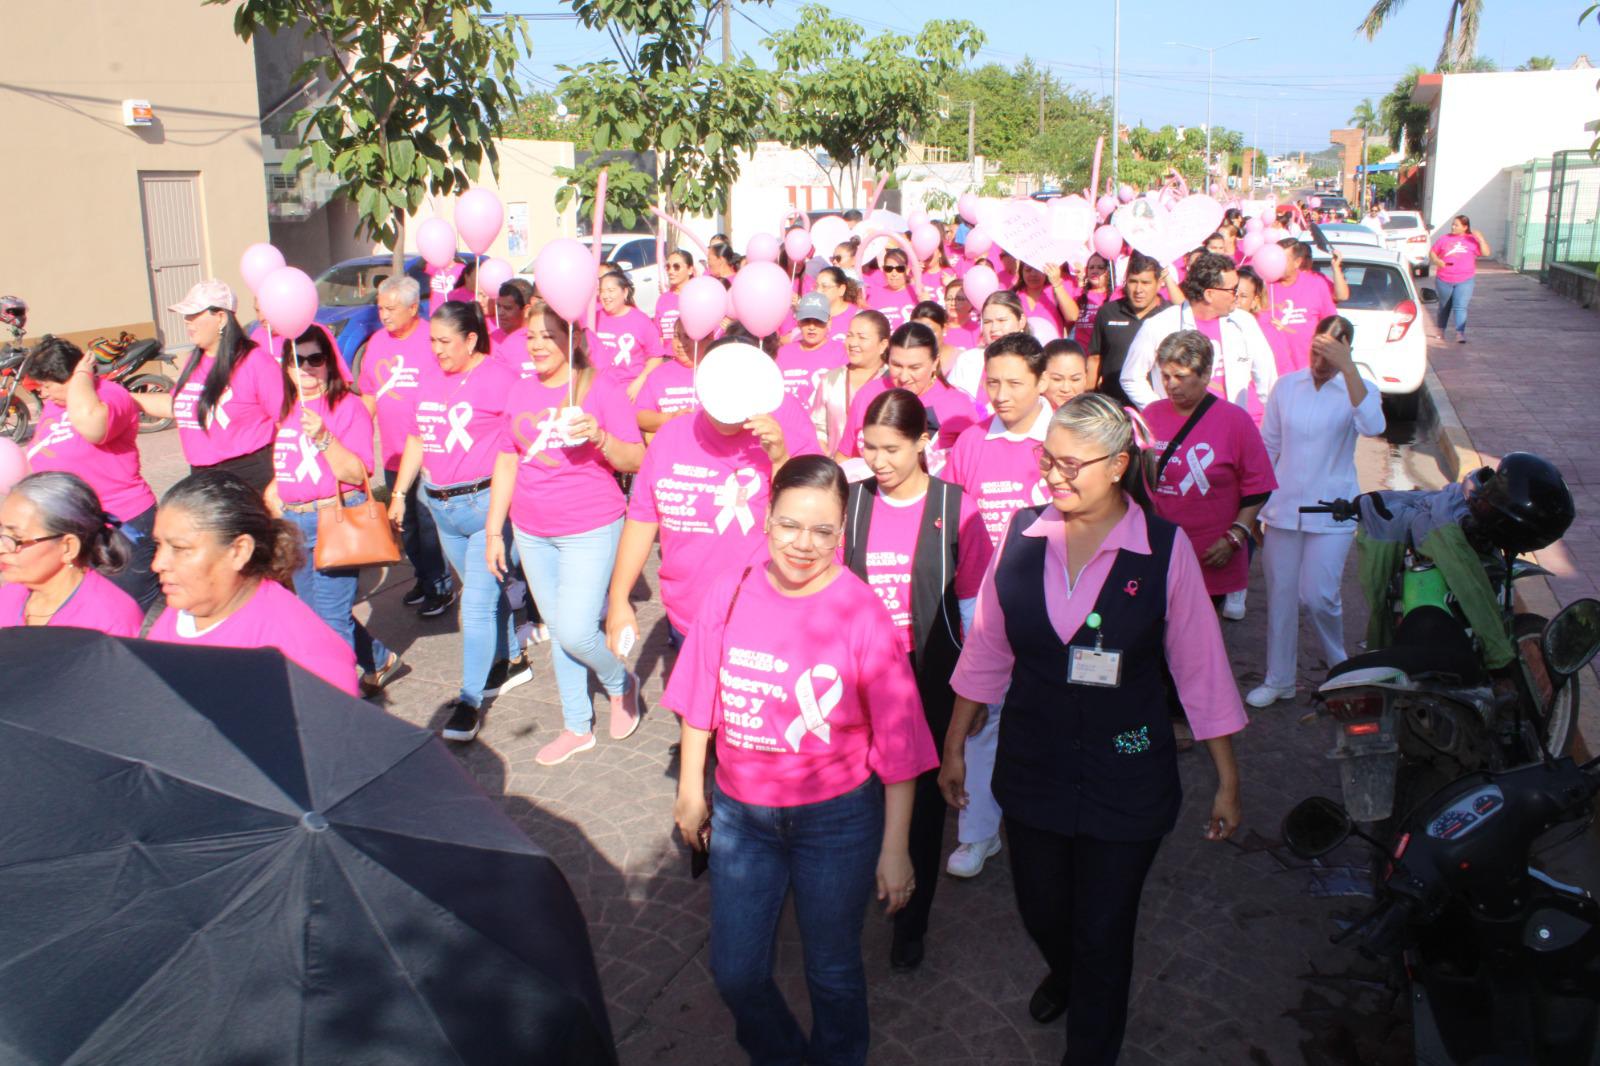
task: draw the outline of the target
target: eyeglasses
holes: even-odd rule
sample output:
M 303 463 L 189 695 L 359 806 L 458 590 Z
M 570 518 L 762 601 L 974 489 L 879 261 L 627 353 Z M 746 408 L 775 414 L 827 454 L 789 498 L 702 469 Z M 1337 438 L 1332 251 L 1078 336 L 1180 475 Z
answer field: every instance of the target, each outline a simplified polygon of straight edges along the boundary
M 837 544 L 842 534 L 842 530 L 826 525 L 807 527 L 788 519 L 780 519 L 769 520 L 769 534 L 776 543 L 782 546 L 790 545 L 798 540 L 802 532 L 809 531 L 813 544 L 824 549 L 831 548 Z
M 24 540 L 20 540 L 13 536 L 5 534 L 0 534 L 0 554 L 12 554 L 37 544 L 60 539 L 67 534 L 57 534 Z
M 298 353 L 298 362 L 303 366 L 313 368 L 319 368 L 327 365 L 329 357 L 327 353 L 319 351 Z
M 1094 459 L 1082 460 L 1070 457 L 1058 458 L 1052 455 L 1041 445 L 1036 445 L 1034 449 L 1035 458 L 1041 473 L 1047 475 L 1053 470 L 1059 473 L 1066 480 L 1074 480 L 1084 467 L 1110 459 L 1114 453 L 1109 453 Z
M 669 262 L 667 265 L 667 270 L 672 271 L 686 269 L 685 265 L 677 262 Z
M 834 255 L 830 257 L 830 262 L 837 264 L 842 262 L 843 257 L 838 255 Z
M 907 269 L 905 266 L 887 264 L 882 267 L 882 271 L 886 274 L 892 274 L 905 273 Z
M 1229 287 L 1219 286 L 1208 286 L 1206 291 L 1218 291 L 1237 296 L 1239 286 L 1237 282 L 1233 286 Z

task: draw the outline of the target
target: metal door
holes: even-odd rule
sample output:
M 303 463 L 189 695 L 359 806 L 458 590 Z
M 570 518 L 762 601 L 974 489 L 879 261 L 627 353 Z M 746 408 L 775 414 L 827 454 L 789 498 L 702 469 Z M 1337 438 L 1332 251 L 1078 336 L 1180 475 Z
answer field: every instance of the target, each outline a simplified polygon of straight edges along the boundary
M 162 343 L 167 349 L 188 344 L 182 316 L 166 309 L 182 298 L 190 287 L 202 279 L 203 248 L 202 244 L 197 173 L 140 172 L 139 180 L 154 317 Z

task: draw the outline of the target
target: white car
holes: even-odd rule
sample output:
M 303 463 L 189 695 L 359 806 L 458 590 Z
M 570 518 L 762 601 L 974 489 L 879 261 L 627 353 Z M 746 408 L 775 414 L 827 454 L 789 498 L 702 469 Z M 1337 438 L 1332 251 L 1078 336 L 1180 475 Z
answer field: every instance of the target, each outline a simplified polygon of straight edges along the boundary
M 1368 220 L 1368 224 L 1380 226 L 1384 246 L 1398 253 L 1414 273 L 1427 277 L 1430 269 L 1429 253 L 1431 248 L 1430 233 L 1421 214 L 1415 211 L 1388 211 L 1380 217 L 1375 215 Z
M 1363 225 L 1345 222 L 1320 224 L 1319 229 L 1330 243 L 1345 245 L 1355 245 L 1371 247 L 1383 247 L 1381 236 Z
M 1430 289 L 1420 295 L 1404 262 L 1396 251 L 1343 244 L 1339 249 L 1351 298 L 1337 305 L 1339 314 L 1347 318 L 1355 328 L 1353 351 L 1355 362 L 1378 386 L 1397 414 L 1411 418 L 1427 368 L 1424 303 L 1436 299 Z M 1312 248 L 1314 268 L 1326 277 L 1331 275 L 1331 260 L 1326 252 Z
M 652 235 L 624 234 L 604 234 L 601 239 L 602 261 L 623 270 L 635 285 L 635 304 L 648 315 L 653 315 L 661 285 L 660 266 L 656 261 L 656 238 Z M 529 260 L 516 275 L 537 284 L 533 269 L 535 260 Z M 593 237 L 581 237 L 580 243 L 592 247 Z

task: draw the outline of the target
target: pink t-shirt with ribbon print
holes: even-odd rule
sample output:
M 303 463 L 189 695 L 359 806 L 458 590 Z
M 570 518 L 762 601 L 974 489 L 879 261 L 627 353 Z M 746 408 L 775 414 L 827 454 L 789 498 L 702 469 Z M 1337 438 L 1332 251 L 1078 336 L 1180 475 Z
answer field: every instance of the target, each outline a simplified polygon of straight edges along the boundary
M 94 570 L 85 570 L 80 584 L 47 622 L 47 626 L 81 628 L 102 632 L 115 637 L 136 638 L 142 627 L 145 611 L 125 592 Z M 0 584 L 0 628 L 26 626 L 25 610 L 30 589 L 20 584 Z
M 1280 282 L 1266 284 L 1268 323 L 1263 325 L 1263 330 L 1275 330 L 1286 340 L 1290 367 L 1287 372 L 1280 366 L 1280 375 L 1307 367 L 1316 326 L 1323 318 L 1337 313 L 1331 282 L 1315 271 L 1301 270 L 1292 284 Z
M 1436 271 L 1437 280 L 1452 284 L 1470 279 L 1476 275 L 1476 259 L 1481 251 L 1476 238 L 1469 234 L 1459 235 L 1447 234 L 1434 243 L 1432 250 L 1445 264 Z
M 881 312 L 889 322 L 891 332 L 910 321 L 912 312 L 920 299 L 908 284 L 906 288 L 896 291 L 883 287 L 874 289 L 869 292 L 867 303 L 869 308 Z
M 659 295 L 656 302 L 654 319 L 660 340 L 660 354 L 670 355 L 680 310 L 681 298 L 679 293 L 668 290 Z
M 525 327 L 520 327 L 507 333 L 491 332 L 491 357 L 507 365 L 519 378 L 531 376 L 536 372 L 532 359 L 527 348 L 527 331 Z
M 590 332 L 590 361 L 605 374 L 619 379 L 626 384 L 637 378 L 648 360 L 662 354 L 660 331 L 656 323 L 636 307 L 630 307 L 622 315 L 613 316 L 601 310 L 597 313 L 595 329 Z
M 370 475 L 373 467 L 373 420 L 359 397 L 347 393 L 330 412 L 324 396 L 297 402 L 279 427 L 273 453 L 275 480 L 279 497 L 282 502 L 300 504 L 334 497 L 339 490 L 325 451 L 319 451 L 301 429 L 301 409 L 309 409 L 322 417 L 330 434 L 359 459 Z M 362 486 L 353 483 L 345 491 Z
M 64 408 L 50 401 L 44 404 L 40 422 L 24 453 L 33 472 L 60 470 L 77 474 L 94 489 L 104 510 L 123 522 L 143 514 L 157 503 L 154 493 L 142 476 L 137 439 L 141 412 L 125 388 L 110 380 L 96 379 L 95 393 L 108 409 L 107 436 L 98 444 L 90 443 L 75 430 Z
M 219 396 L 204 426 L 199 423 L 199 404 L 205 380 L 216 360 L 203 354 L 182 389 L 173 395 L 173 413 L 185 459 L 193 466 L 209 466 L 258 451 L 272 442 L 284 396 L 283 369 L 268 353 L 256 347 L 236 363 L 231 380 Z
M 816 348 L 807 350 L 798 339 L 784 345 L 779 350 L 776 361 L 783 374 L 784 385 L 789 396 L 803 403 L 809 403 L 817 385 L 827 371 L 845 365 L 848 360 L 842 344 L 829 338 Z
M 694 727 L 716 732 L 717 785 L 743 803 L 786 807 L 820 802 L 844 794 L 875 775 L 887 785 L 911 779 L 939 764 L 909 662 L 890 618 L 866 584 L 844 569 L 824 589 L 804 597 L 785 596 L 773 587 L 766 573 L 764 552 L 746 577 L 743 563 L 713 580 L 661 701 Z
M 560 537 L 595 530 L 623 517 L 626 502 L 601 449 L 592 442 L 571 443 L 562 431 L 569 402 L 568 385 L 548 386 L 536 377 L 522 379 L 512 387 L 506 410 L 507 431 L 500 448 L 520 459 L 509 516 L 516 529 L 533 536 Z M 618 441 L 637 444 L 643 440 L 623 385 L 598 374 L 578 407 L 595 418 L 603 430 Z
M 454 374 L 439 373 L 427 379 L 418 394 L 414 428 L 422 443 L 423 466 L 428 482 L 435 486 L 461 485 L 490 478 L 504 435 L 506 402 L 517 379 L 513 371 L 499 361 L 487 357 L 472 370 Z
M 374 398 L 382 464 L 385 470 L 397 470 L 408 436 L 415 431 L 416 402 L 425 381 L 430 377 L 443 375 L 432 351 L 427 320 L 419 318 L 405 338 L 396 338 L 381 329 L 369 339 L 361 363 L 357 387 L 363 396 Z
M 656 367 L 645 380 L 636 400 L 636 408 L 641 411 L 654 411 L 661 414 L 672 415 L 698 407 L 695 391 L 695 371 L 693 366 L 686 366 L 673 359 Z
M 929 472 L 938 476 L 943 468 L 948 453 L 964 430 L 978 422 L 980 415 L 976 406 L 966 394 L 935 379 L 919 397 L 930 415 L 930 422 L 937 418 L 938 430 L 925 453 Z M 873 379 L 861 388 L 851 402 L 844 433 L 840 442 L 840 450 L 847 458 L 859 456 L 866 409 L 876 397 L 894 386 L 887 376 Z

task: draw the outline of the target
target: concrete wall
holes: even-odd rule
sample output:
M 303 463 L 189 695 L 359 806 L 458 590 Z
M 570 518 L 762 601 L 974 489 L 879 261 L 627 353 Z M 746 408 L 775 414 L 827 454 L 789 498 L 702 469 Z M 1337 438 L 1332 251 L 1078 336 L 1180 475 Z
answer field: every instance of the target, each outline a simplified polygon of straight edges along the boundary
M 239 286 L 238 257 L 247 244 L 267 239 L 266 200 L 261 161 L 256 78 L 252 50 L 233 34 L 231 8 L 181 2 L 156 5 L 88 0 L 58 0 L 48 4 L 6 4 L 6 64 L 0 98 L 10 165 L 0 169 L 0 202 L 6 205 L 5 239 L 0 244 L 0 286 L 30 303 L 30 332 L 98 330 L 155 319 L 145 248 L 139 177 L 141 171 L 198 173 L 203 273 Z M 145 98 L 153 104 L 157 125 L 138 130 L 123 127 L 121 100 Z
M 1442 75 L 1430 124 L 1423 212 L 1436 234 L 1444 232 L 1454 214 L 1469 214 L 1476 229 L 1493 239 L 1506 232 L 1510 190 L 1505 169 L 1561 150 L 1587 148 L 1594 136 L 1583 128 L 1600 113 L 1600 94 L 1595 93 L 1596 70 L 1575 70 Z

